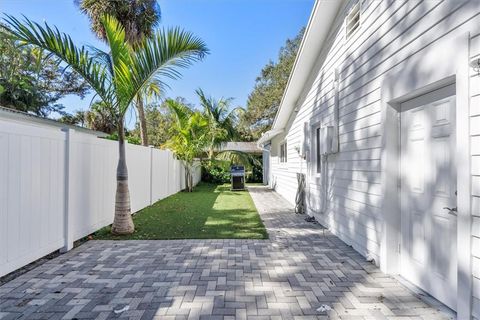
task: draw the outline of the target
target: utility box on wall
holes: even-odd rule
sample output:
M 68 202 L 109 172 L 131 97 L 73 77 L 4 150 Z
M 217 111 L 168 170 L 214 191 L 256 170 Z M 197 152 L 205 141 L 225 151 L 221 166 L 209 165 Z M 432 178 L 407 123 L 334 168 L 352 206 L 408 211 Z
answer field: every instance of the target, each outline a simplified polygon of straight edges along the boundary
M 330 154 L 335 153 L 339 150 L 338 149 L 334 144 L 335 139 L 334 138 L 335 132 L 335 128 L 332 126 L 325 126 L 320 128 L 320 142 L 321 150 L 322 154 Z

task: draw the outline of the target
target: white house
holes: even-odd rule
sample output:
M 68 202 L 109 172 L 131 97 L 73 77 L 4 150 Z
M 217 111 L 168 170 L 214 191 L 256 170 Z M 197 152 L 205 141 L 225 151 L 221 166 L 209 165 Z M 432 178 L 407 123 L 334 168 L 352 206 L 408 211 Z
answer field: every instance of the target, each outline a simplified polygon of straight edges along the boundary
M 480 318 L 480 18 L 480 1 L 339 1 L 317 0 L 315 5 L 289 81 L 272 128 L 259 140 L 259 144 L 270 150 L 269 184 L 290 201 L 294 202 L 297 186 L 297 173 L 304 173 L 306 178 L 306 210 L 333 233 L 352 246 L 368 259 L 374 260 L 384 272 L 401 276 L 456 311 L 459 319 Z

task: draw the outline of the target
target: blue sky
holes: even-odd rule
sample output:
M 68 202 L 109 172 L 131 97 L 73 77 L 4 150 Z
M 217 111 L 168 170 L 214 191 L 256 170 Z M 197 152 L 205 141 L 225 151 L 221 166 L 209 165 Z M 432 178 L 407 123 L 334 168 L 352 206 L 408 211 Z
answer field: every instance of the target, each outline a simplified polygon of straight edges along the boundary
M 286 39 L 294 37 L 302 26 L 306 25 L 313 5 L 313 0 L 159 0 L 162 13 L 162 26 L 180 26 L 200 36 L 207 44 L 211 53 L 205 60 L 182 72 L 183 76 L 180 80 L 166 82 L 171 86 L 166 95 L 172 97 L 181 96 L 193 103 L 198 103 L 193 91 L 200 86 L 206 93 L 218 97 L 235 97 L 234 105 L 245 106 L 247 98 L 262 67 L 271 59 L 276 59 L 279 49 L 284 43 Z M 35 21 L 46 21 L 59 27 L 59 29 L 71 35 L 77 43 L 102 46 L 101 42 L 90 32 L 88 19 L 77 9 L 72 0 L 1 0 L 0 11 L 17 16 L 24 15 Z M 80 99 L 76 97 L 67 97 L 62 102 L 68 111 L 87 109 L 92 98 Z M 133 126 L 133 115 L 128 116 L 129 126 Z

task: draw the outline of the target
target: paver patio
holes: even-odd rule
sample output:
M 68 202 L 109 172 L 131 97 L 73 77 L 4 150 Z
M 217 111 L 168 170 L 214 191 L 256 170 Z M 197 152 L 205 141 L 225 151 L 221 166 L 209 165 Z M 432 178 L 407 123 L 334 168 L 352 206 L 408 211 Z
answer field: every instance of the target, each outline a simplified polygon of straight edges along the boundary
M 318 226 L 304 221 L 304 216 L 295 215 L 291 206 L 277 194 L 262 187 L 251 187 L 250 192 L 270 235 L 270 240 L 171 240 L 149 241 L 90 241 L 66 254 L 48 262 L 0 287 L 0 319 L 202 319 L 442 319 L 447 319 L 451 316 L 442 305 L 430 298 L 413 293 L 393 278 L 383 274 L 373 265 L 336 237 Z M 333 309 L 325 312 L 316 311 L 323 305 Z M 128 305 L 128 311 L 117 313 Z

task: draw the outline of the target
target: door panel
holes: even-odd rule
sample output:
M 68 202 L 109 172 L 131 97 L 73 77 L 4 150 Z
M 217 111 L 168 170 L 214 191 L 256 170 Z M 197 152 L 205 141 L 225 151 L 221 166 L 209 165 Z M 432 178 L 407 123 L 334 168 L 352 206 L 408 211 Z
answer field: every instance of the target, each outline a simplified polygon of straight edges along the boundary
M 456 208 L 455 141 L 455 86 L 451 85 L 401 104 L 401 195 L 402 217 L 402 249 L 401 253 L 402 273 L 404 277 L 453 309 L 456 309 L 457 264 L 456 257 L 456 216 L 444 208 Z

